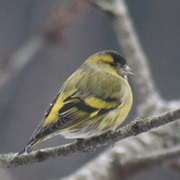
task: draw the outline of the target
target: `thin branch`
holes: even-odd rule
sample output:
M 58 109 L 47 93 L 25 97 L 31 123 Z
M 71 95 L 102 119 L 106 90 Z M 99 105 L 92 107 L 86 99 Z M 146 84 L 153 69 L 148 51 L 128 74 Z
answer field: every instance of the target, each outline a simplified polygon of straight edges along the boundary
M 146 118 L 147 119 L 138 119 L 134 121 L 133 121 L 124 127 L 123 127 L 117 131 L 108 133 L 100 136 L 89 139 L 78 141 L 78 142 L 67 145 L 61 146 L 54 148 L 50 148 L 43 150 L 36 151 L 30 154 L 20 155 L 22 156 L 16 156 L 17 154 L 16 153 L 8 154 L 1 154 L 0 157 L 0 166 L 3 167 L 10 167 L 28 164 L 45 161 L 45 160 L 59 157 L 60 156 L 65 156 L 78 152 L 92 152 L 98 147 L 124 139 L 128 137 L 137 135 L 147 131 L 151 129 L 156 128 L 163 125 L 174 121 L 178 119 L 180 119 L 180 109 L 177 109 L 172 111 L 164 113 L 158 116 Z

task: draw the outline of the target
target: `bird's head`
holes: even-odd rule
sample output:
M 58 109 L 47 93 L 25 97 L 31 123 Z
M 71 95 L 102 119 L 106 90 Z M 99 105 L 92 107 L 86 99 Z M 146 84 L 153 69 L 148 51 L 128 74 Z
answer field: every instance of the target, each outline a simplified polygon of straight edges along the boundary
M 126 78 L 127 75 L 131 75 L 134 74 L 130 67 L 127 65 L 126 60 L 123 56 L 118 53 L 118 52 L 110 50 L 106 50 L 108 51 L 103 51 L 95 54 L 91 56 L 88 60 L 90 63 L 96 67 L 100 68 L 103 71 L 113 74 L 117 76 L 119 75 L 123 77 L 124 78 Z

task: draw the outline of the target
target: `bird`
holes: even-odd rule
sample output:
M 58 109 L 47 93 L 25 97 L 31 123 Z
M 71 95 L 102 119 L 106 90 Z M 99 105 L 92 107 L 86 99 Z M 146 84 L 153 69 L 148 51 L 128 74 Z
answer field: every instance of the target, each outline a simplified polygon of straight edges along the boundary
M 118 52 L 111 50 L 106 50 L 97 53 L 91 56 L 65 81 L 60 90 L 48 108 L 42 121 L 32 135 L 27 145 L 17 154 L 20 155 L 26 153 L 30 153 L 33 149 L 43 141 L 57 135 L 61 135 L 68 139 L 84 139 L 98 136 L 109 132 L 116 129 L 126 118 L 132 106 L 133 100 L 132 90 L 128 82 L 127 76 L 134 74 L 130 67 L 128 66 L 125 58 Z

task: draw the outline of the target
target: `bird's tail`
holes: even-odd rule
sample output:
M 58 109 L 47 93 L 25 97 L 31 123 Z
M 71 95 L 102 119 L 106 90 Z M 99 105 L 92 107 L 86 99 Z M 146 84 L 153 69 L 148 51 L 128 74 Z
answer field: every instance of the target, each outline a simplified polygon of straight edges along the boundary
M 24 153 L 30 153 L 37 145 L 43 141 L 43 139 L 39 139 L 39 140 L 33 138 L 31 139 L 30 139 L 29 143 L 25 146 L 23 150 L 18 153 L 18 156 Z

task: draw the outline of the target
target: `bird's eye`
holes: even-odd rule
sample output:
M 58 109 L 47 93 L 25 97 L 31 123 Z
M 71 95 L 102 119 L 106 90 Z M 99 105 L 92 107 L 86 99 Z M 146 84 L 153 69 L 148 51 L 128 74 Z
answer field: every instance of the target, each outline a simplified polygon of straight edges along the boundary
M 116 63 L 112 62 L 108 63 L 113 67 L 116 67 Z

